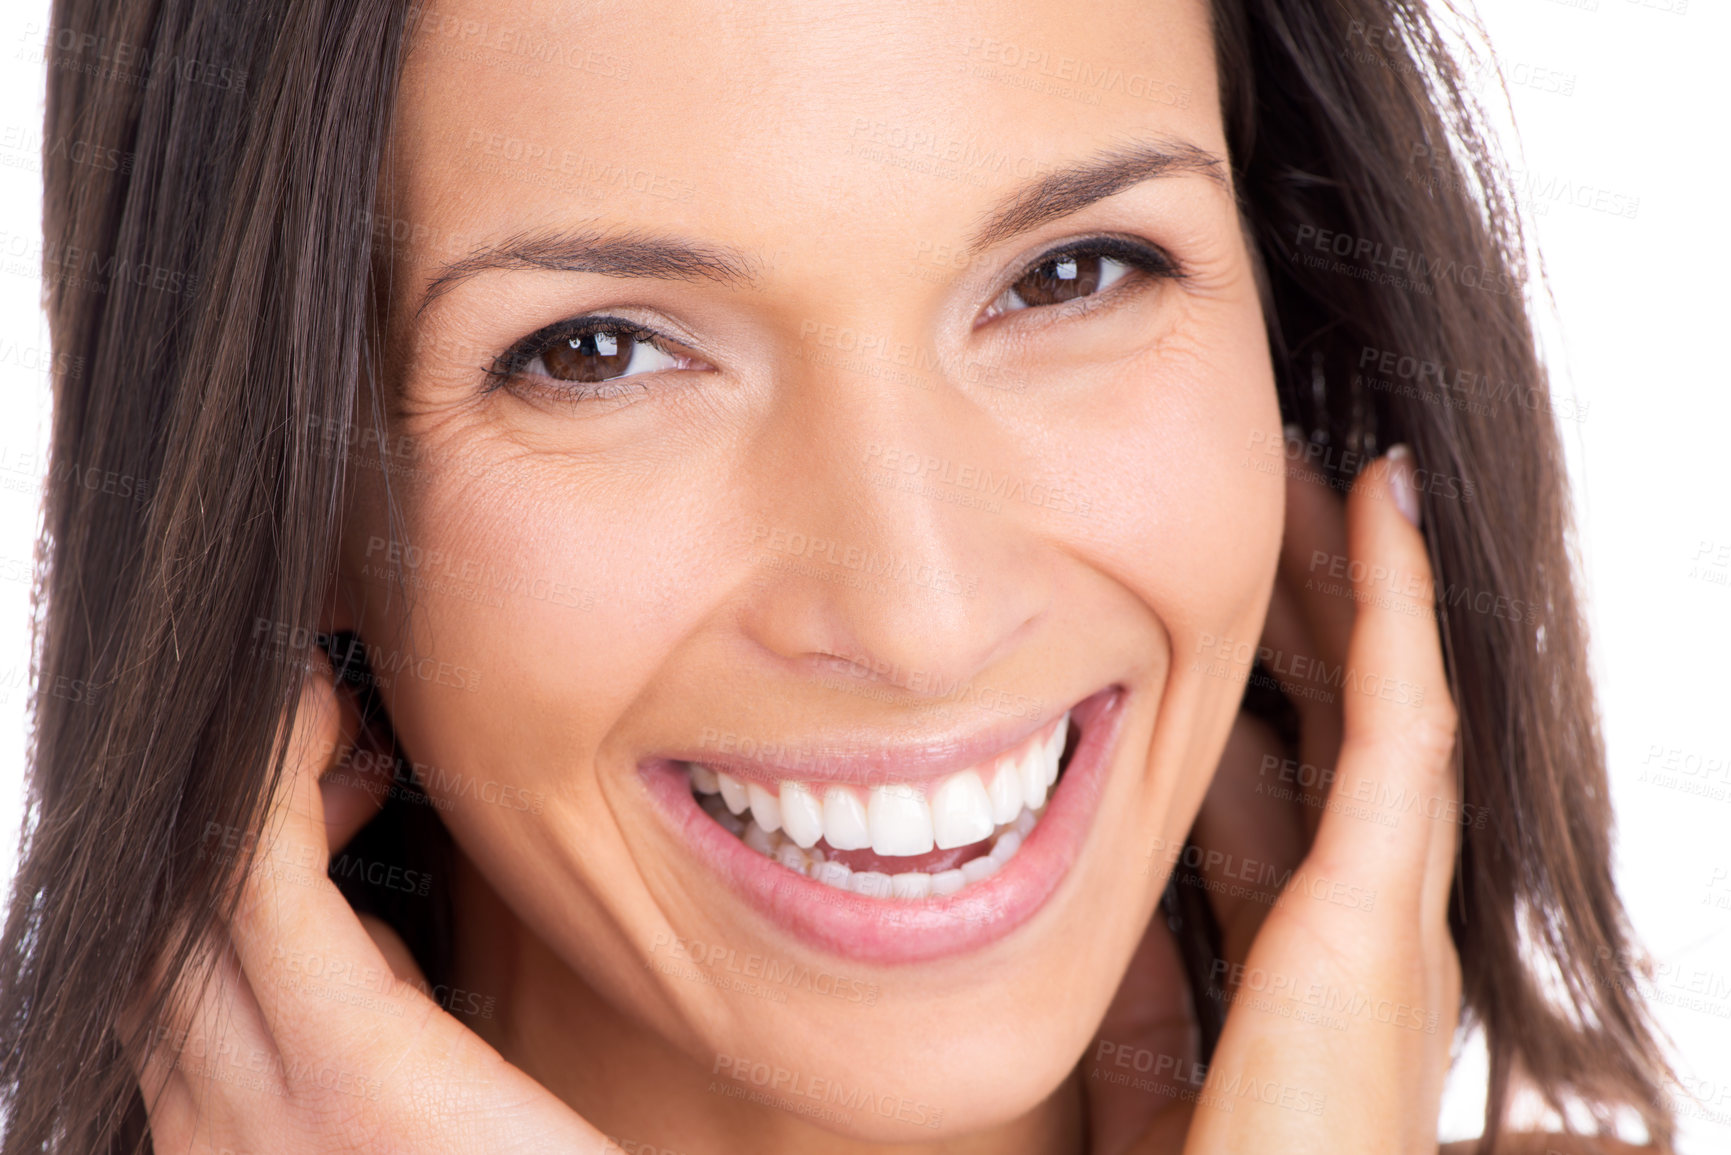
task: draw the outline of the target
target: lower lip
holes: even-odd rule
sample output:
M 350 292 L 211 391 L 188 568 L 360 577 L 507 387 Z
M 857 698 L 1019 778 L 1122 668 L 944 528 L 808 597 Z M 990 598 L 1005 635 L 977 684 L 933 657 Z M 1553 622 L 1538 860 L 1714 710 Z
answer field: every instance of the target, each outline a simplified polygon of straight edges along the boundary
M 1080 742 L 1048 801 L 1044 814 L 1015 855 L 995 874 L 952 895 L 915 901 L 872 898 L 831 887 L 791 871 L 744 845 L 699 808 L 683 763 L 661 758 L 648 761 L 639 770 L 651 796 L 702 868 L 716 870 L 724 881 L 777 926 L 823 950 L 853 959 L 885 964 L 927 961 L 974 951 L 1009 934 L 1045 904 L 1075 863 L 1095 816 L 1122 717 L 1123 689 L 1111 686 L 1078 703 L 1070 714 L 1080 730 Z

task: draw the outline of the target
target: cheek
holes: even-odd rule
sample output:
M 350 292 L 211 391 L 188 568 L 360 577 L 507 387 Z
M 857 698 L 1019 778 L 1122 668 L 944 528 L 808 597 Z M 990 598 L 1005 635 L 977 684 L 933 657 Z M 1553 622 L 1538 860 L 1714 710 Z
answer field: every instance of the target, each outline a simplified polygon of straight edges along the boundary
M 1182 839 L 1195 816 L 1242 695 L 1243 679 L 1210 658 L 1222 639 L 1258 639 L 1275 577 L 1284 519 L 1283 458 L 1257 449 L 1282 442 L 1279 406 L 1259 314 L 1248 304 L 1214 324 L 1191 325 L 1125 367 L 1119 379 L 1086 418 L 1083 486 L 1108 496 L 1083 543 L 1087 563 L 1121 586 L 1163 641 L 1165 668 L 1148 759 L 1149 772 L 1124 803 L 1142 814 L 1138 827 L 1167 840 Z
M 441 664 L 477 671 L 460 687 L 401 671 L 380 677 L 387 707 L 411 757 L 474 774 L 477 768 L 550 795 L 592 792 L 595 753 L 665 654 L 701 615 L 712 568 L 701 561 L 715 530 L 715 512 L 676 478 L 629 477 L 629 483 L 587 484 L 558 455 L 510 455 L 500 445 L 471 443 L 445 446 L 426 458 L 464 462 L 461 468 L 428 467 L 413 484 L 397 487 L 401 539 L 413 547 L 386 547 L 383 523 L 362 515 L 348 538 L 346 567 L 364 603 L 362 631 L 373 654 L 384 652 L 380 639 L 400 639 L 404 652 L 436 655 Z
M 1203 635 L 1249 630 L 1254 641 L 1273 578 L 1283 528 L 1284 476 L 1257 447 L 1280 443 L 1281 424 L 1273 378 L 1259 318 L 1223 315 L 1199 321 L 1120 368 L 1113 386 L 1096 394 L 1077 429 L 1080 439 L 1072 458 L 1084 472 L 1077 484 L 1103 496 L 1081 543 L 1093 564 L 1132 591 L 1158 617 L 1169 636 L 1174 663 L 1181 669 Z

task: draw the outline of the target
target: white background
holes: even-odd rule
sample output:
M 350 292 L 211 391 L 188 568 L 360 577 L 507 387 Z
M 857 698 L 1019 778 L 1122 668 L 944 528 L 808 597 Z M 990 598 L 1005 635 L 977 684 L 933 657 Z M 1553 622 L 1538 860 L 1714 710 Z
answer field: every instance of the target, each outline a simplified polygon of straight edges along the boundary
M 1563 423 L 1578 506 L 1596 679 L 1602 702 L 1619 832 L 1617 866 L 1623 892 L 1658 967 L 1653 991 L 1696 1106 L 1683 1104 L 1685 1153 L 1731 1151 L 1731 701 L 1725 664 L 1731 641 L 1731 504 L 1724 473 L 1731 422 L 1731 377 L 1722 343 L 1731 309 L 1727 212 L 1731 108 L 1724 56 L 1731 48 L 1731 11 L 1722 0 L 1482 0 L 1482 18 L 1506 77 L 1520 144 L 1509 139 L 1510 160 L 1524 171 L 1529 215 L 1556 302 L 1539 310 L 1554 392 L 1577 402 L 1580 417 Z M 29 655 L 30 571 L 48 410 L 39 276 L 43 0 L 8 0 L 0 17 L 0 509 L 0 877 L 11 877 L 22 807 Z M 1475 1135 L 1482 1068 L 1468 1055 L 1444 1105 L 1445 1136 Z M 1592 208 L 1599 204 L 1639 202 L 1631 218 Z M 1488 105 L 1503 107 L 1492 83 L 1484 85 Z

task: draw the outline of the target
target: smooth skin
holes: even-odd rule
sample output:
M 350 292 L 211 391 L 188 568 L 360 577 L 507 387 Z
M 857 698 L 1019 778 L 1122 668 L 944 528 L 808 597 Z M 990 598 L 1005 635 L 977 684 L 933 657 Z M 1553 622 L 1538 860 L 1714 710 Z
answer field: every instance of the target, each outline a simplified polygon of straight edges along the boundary
M 447 0 L 430 7 L 405 71 L 377 236 L 394 242 L 386 370 L 366 402 L 389 418 L 385 465 L 359 457 L 325 629 L 356 628 L 385 666 L 384 702 L 455 843 L 456 986 L 492 999 L 496 1015 L 454 1017 L 420 991 L 412 959 L 386 928 L 356 917 L 320 870 L 374 812 L 385 784 L 355 772 L 356 725 L 321 664 L 309 682 L 283 791 L 210 989 L 183 991 L 166 1048 L 142 1071 L 159 1151 L 608 1151 L 605 1138 L 679 1152 L 1431 1151 L 1460 984 L 1444 915 L 1456 827 L 1408 812 L 1394 825 L 1256 791 L 1270 738 L 1237 712 L 1255 641 L 1348 667 L 1346 690 L 1302 705 L 1306 761 L 1336 769 L 1336 792 L 1366 781 L 1454 800 L 1453 720 L 1431 607 L 1304 590 L 1310 551 L 1327 548 L 1429 581 L 1422 537 L 1391 500 L 1386 458 L 1366 469 L 1349 501 L 1288 470 L 1255 276 L 1225 165 L 1145 166 L 1078 200 L 1083 175 L 1157 148 L 1184 159 L 1226 154 L 1203 0 L 883 7 L 818 0 L 731 7 L 687 3 Z M 979 701 L 1062 707 L 1112 683 L 1127 689 L 1124 725 L 1082 853 L 1043 908 L 1010 934 L 968 955 L 892 967 L 838 957 L 761 919 L 663 822 L 640 785 L 638 761 L 720 730 L 800 749 L 833 735 L 900 745 L 1000 722 Z M 1236 999 L 1214 1064 L 1199 1074 L 1174 947 L 1154 912 L 1176 848 L 1201 814 L 1232 964 L 1437 1017 L 1432 1031 L 1355 1015 L 1344 1030 L 1318 1029 L 1267 1000 Z M 528 334 L 593 314 L 654 330 L 666 359 L 589 397 L 497 368 Z M 779 1002 L 653 965 L 669 941 L 701 941 L 873 987 L 870 1007 L 794 988 Z M 1052 254 L 1102 237 L 1166 254 L 1182 276 L 1131 272 L 1090 296 L 1036 307 L 1005 295 Z M 817 1119 L 727 1093 L 718 1060 L 738 1055 L 920 1109 Z M 985 505 L 941 470 L 914 489 L 898 486 L 888 456 L 1015 477 L 1034 498 Z M 795 534 L 910 563 L 925 579 L 867 582 L 787 546 Z M 1284 893 L 1247 891 L 1220 877 L 1226 858 L 1297 869 Z M 578 260 L 541 242 L 554 235 L 635 244 Z M 404 585 L 389 581 L 392 538 L 413 544 Z M 1109 1082 L 1161 1058 L 1160 1085 Z
M 323 872 L 330 859 L 372 815 L 376 798 L 351 778 L 333 785 L 344 749 L 367 740 L 321 657 L 307 682 L 284 783 L 272 808 L 268 848 L 250 872 L 210 989 L 181 999 L 165 1046 L 143 1072 L 154 1135 L 161 1151 L 605 1151 L 608 1139 L 432 1001 L 400 941 L 376 920 L 358 918 Z M 1456 844 L 1455 824 L 1425 819 L 1390 828 L 1329 810 L 1307 855 L 1270 914 L 1226 906 L 1229 941 L 1251 934 L 1246 967 L 1406 1006 L 1438 1008 L 1443 1020 L 1434 1033 L 1366 1021 L 1341 1032 L 1318 1029 L 1243 1003 L 1233 1008 L 1218 1052 L 1192 1101 L 1112 1094 L 1088 1083 L 1096 1152 L 1434 1151 L 1435 1124 L 1460 978 L 1444 915 Z M 1397 602 L 1366 601 L 1350 634 L 1348 668 L 1424 687 L 1425 707 L 1391 706 L 1372 692 L 1347 693 L 1336 791 L 1352 792 L 1362 777 L 1454 798 L 1453 718 L 1432 618 Z M 1189 1035 L 1172 943 L 1155 922 L 1099 1034 L 1119 1046 L 1180 1055 Z M 1344 515 L 1354 558 L 1429 574 L 1422 539 L 1378 488 L 1388 486 L 1386 458 L 1363 474 Z M 1314 878 L 1378 895 L 1370 912 L 1315 896 Z M 1080 1150 L 1074 1135 L 1053 1134 L 1036 1151 Z

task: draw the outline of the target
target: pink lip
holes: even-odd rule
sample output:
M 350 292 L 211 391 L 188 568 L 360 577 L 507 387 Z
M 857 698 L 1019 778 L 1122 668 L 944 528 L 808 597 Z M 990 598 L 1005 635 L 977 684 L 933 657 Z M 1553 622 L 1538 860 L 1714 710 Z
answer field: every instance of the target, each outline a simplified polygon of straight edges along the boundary
M 822 747 L 800 746 L 795 743 L 752 743 L 750 751 L 720 749 L 722 738 L 708 739 L 696 746 L 658 752 L 656 758 L 682 762 L 696 762 L 745 782 L 754 782 L 774 791 L 784 779 L 869 786 L 894 782 L 923 783 L 986 762 L 1017 747 L 1055 722 L 1063 711 L 1055 711 L 1033 724 L 1018 720 L 973 733 L 947 736 L 901 747 L 885 744 L 836 742 Z
M 653 758 L 639 768 L 652 799 L 702 868 L 711 869 L 772 923 L 817 947 L 848 958 L 883 964 L 912 963 L 967 953 L 1005 936 L 1039 910 L 1073 866 L 1096 812 L 1123 714 L 1124 691 L 1115 685 L 1076 704 L 1071 715 L 1080 730 L 1080 741 L 1039 822 L 1015 856 L 998 873 L 951 896 L 915 901 L 869 898 L 812 881 L 751 850 L 704 813 L 692 795 L 688 773 L 678 759 Z

